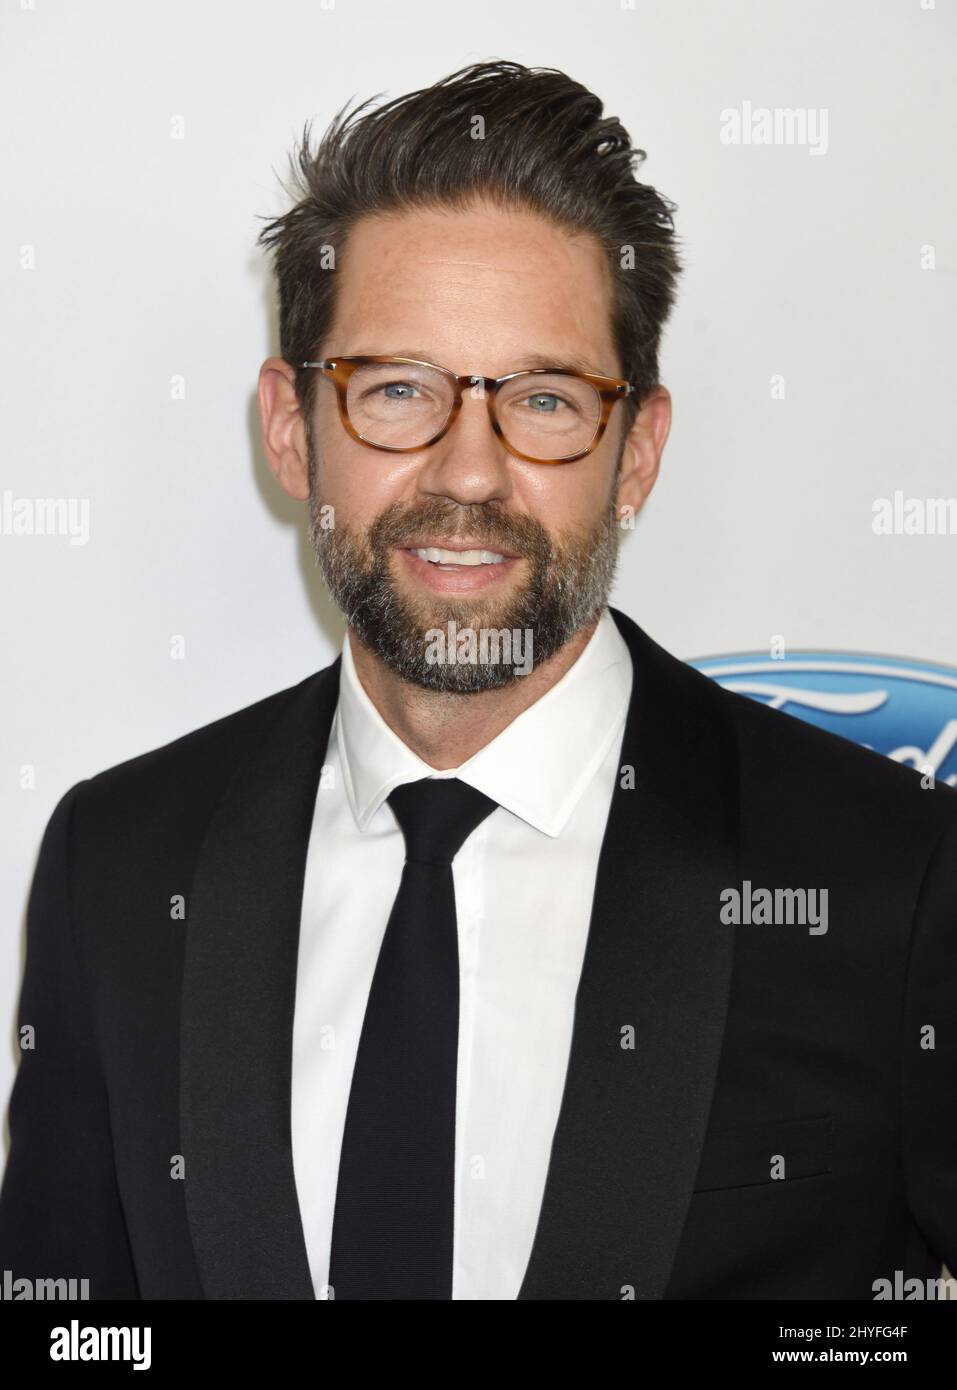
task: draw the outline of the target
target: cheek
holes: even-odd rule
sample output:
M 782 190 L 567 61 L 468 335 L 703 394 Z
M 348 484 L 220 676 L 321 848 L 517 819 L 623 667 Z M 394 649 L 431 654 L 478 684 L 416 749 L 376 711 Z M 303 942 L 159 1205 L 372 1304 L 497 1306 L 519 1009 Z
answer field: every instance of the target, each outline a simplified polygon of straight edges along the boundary
M 604 515 L 612 500 L 612 464 L 591 455 L 576 463 L 538 468 L 531 479 L 523 479 L 520 495 L 529 514 L 554 532 L 591 530 Z
M 355 529 L 365 529 L 391 505 L 414 496 L 414 465 L 407 459 L 400 462 L 386 454 L 372 450 L 334 433 L 331 438 L 319 438 L 317 450 L 317 486 L 324 501 L 331 503 L 345 522 Z

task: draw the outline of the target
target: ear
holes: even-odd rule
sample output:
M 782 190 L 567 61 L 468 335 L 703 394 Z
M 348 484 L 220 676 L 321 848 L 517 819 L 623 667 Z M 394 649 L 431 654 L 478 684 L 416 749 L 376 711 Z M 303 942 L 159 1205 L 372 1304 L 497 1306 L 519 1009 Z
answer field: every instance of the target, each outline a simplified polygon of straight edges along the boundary
M 657 479 L 661 458 L 671 425 L 671 395 L 665 387 L 657 386 L 643 403 L 623 443 L 616 498 L 616 504 L 620 515 L 622 508 L 631 508 L 636 515 L 651 491 Z
M 258 383 L 258 399 L 266 458 L 271 471 L 285 492 L 295 499 L 305 501 L 309 496 L 309 471 L 304 419 L 295 389 L 295 372 L 293 367 L 281 357 L 270 357 L 261 365 Z

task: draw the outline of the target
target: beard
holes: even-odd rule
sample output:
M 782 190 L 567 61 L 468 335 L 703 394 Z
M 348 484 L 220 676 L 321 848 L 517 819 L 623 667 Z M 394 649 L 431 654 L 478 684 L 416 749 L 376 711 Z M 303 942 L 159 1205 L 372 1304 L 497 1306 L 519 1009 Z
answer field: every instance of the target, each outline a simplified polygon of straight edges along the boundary
M 564 531 L 554 538 L 540 522 L 526 515 L 511 515 L 497 503 L 460 504 L 438 496 L 413 505 L 391 504 L 362 535 L 337 520 L 330 528 L 324 522 L 332 514 L 317 493 L 314 468 L 310 468 L 309 534 L 326 586 L 359 640 L 401 678 L 428 691 L 473 694 L 505 686 L 522 677 L 509 663 L 495 659 L 475 660 L 479 634 L 494 631 L 512 633 L 512 642 L 531 646 L 535 664 L 545 662 L 582 628 L 602 615 L 617 567 L 620 534 L 613 494 L 599 523 L 591 531 Z M 480 548 L 524 557 L 528 570 L 523 583 L 512 593 L 501 598 L 427 594 L 419 596 L 403 593 L 393 571 L 394 549 L 431 534 L 450 539 L 468 536 Z M 470 660 L 457 655 L 437 661 L 429 634 L 445 633 L 451 622 L 457 631 L 476 634 Z

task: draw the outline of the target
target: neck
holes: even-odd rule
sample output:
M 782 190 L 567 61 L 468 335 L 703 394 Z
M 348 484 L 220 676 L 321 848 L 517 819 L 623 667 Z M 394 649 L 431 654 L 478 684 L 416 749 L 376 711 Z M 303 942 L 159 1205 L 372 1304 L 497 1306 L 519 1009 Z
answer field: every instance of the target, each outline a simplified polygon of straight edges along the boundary
M 506 686 L 473 694 L 464 694 L 427 690 L 398 676 L 349 629 L 348 638 L 355 667 L 361 685 L 388 726 L 425 762 L 438 771 L 456 768 L 490 742 L 521 713 L 543 696 L 574 665 L 597 626 L 598 618 L 580 630 L 546 662 L 534 665 L 528 675 L 516 678 Z

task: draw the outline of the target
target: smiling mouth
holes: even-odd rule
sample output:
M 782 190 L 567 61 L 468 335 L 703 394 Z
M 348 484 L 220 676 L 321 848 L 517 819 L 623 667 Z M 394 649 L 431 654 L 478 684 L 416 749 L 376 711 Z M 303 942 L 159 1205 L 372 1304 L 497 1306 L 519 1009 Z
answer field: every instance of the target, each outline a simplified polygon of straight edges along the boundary
M 506 582 L 506 578 L 522 563 L 522 557 L 507 552 L 454 541 L 447 545 L 423 545 L 396 547 L 396 555 L 402 557 L 402 563 L 416 583 L 423 585 L 437 594 L 476 594 Z

